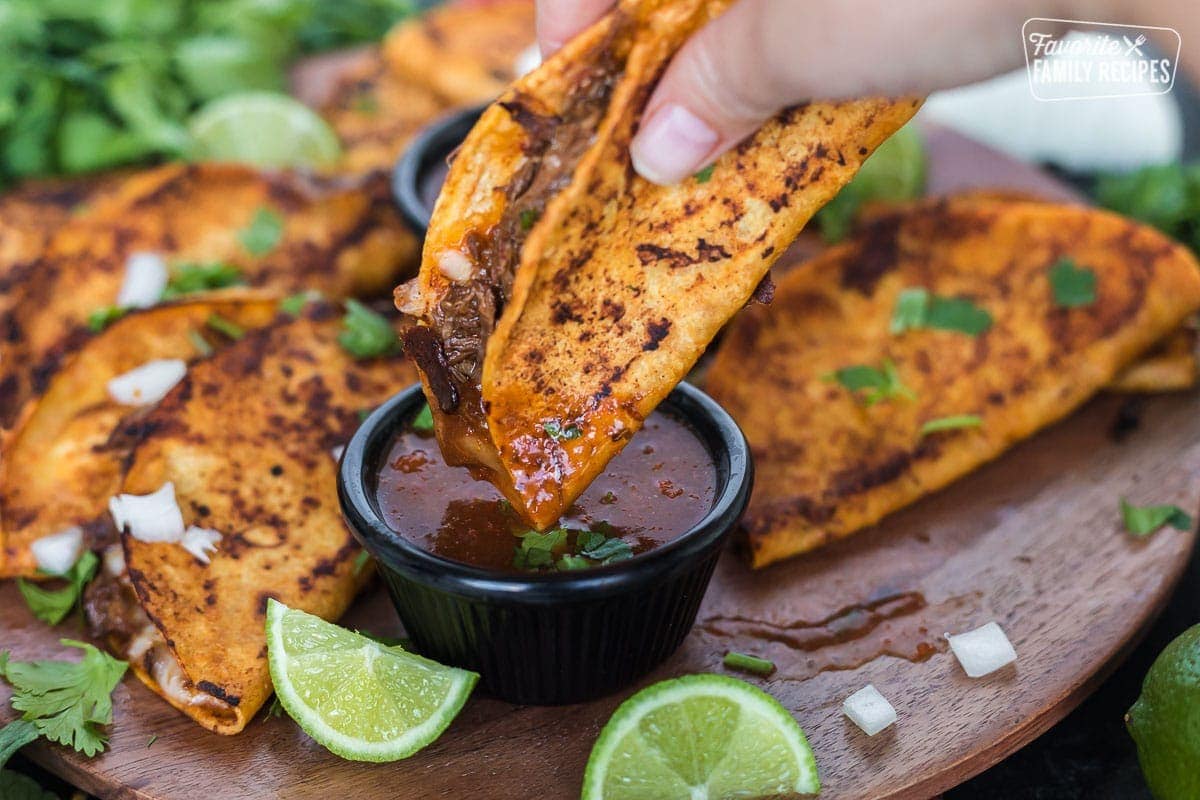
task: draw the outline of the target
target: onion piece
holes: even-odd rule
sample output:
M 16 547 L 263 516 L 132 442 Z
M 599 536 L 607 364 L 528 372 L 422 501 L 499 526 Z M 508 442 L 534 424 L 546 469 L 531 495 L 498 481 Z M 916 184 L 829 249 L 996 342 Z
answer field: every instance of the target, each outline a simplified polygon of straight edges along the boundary
M 469 279 L 474 268 L 469 258 L 459 250 L 449 249 L 441 252 L 437 258 L 437 266 L 442 275 L 451 281 L 462 282 Z
M 120 494 L 109 499 L 109 509 L 119 532 L 127 529 L 130 535 L 142 542 L 178 542 L 184 534 L 184 524 L 181 511 L 176 500 L 174 483 L 168 481 L 154 493 L 147 495 Z
M 62 575 L 69 571 L 81 554 L 83 543 L 83 530 L 77 526 L 73 526 L 56 533 L 42 537 L 34 541 L 30 547 L 38 568 L 47 574 Z
M 538 45 L 535 43 L 530 45 L 519 54 L 515 60 L 513 66 L 514 78 L 522 77 L 540 66 L 542 62 L 541 52 Z
M 345 445 L 337 445 L 331 449 L 330 453 L 334 461 L 340 463 L 342 456 L 346 449 Z
M 105 548 L 102 554 L 102 560 L 105 571 L 112 576 L 117 577 L 121 576 L 126 570 L 126 565 L 123 547 L 118 542 Z
M 179 359 L 155 359 L 147 362 L 129 371 L 110 379 L 107 384 L 108 393 L 115 402 L 125 405 L 148 405 L 157 403 L 186 375 L 187 363 Z
M 125 261 L 125 275 L 116 300 L 116 305 L 125 308 L 149 308 L 159 303 L 169 281 L 167 265 L 161 254 L 150 252 L 134 252 Z
M 222 538 L 222 534 L 214 530 L 190 525 L 183 534 L 180 545 L 197 559 L 206 564 L 210 563 L 209 553 L 217 552 L 217 544 Z
M 890 703 L 872 684 L 868 684 L 848 697 L 843 703 L 842 708 L 844 714 L 869 736 L 873 736 L 893 724 L 898 719 L 896 710 Z
M 993 621 L 966 633 L 955 635 L 945 634 L 951 649 L 968 676 L 973 678 L 985 676 L 1015 661 L 1017 657 L 1016 651 L 999 625 Z

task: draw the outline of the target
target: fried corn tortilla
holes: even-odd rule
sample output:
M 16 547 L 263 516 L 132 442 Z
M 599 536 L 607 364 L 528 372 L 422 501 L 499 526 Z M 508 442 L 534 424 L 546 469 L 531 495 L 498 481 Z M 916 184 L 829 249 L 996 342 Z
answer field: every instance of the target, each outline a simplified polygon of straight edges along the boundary
M 927 202 L 919 213 L 899 214 L 870 223 L 856 236 L 791 272 L 778 284 L 772 305 L 747 309 L 729 329 L 708 372 L 705 387 L 738 421 L 750 442 L 756 465 L 755 490 L 743 524 L 753 565 L 760 567 L 848 535 L 964 475 L 1023 438 L 1070 413 L 1200 307 L 1200 267 L 1189 251 L 1152 229 L 1107 212 L 1080 207 L 980 199 Z M 937 296 L 965 298 L 992 315 L 992 327 L 975 336 L 951 330 L 916 329 L 894 334 L 888 330 L 900 291 L 921 286 Z M 880 368 L 889 360 L 914 399 L 898 396 L 869 405 L 829 376 L 837 370 L 858 365 Z M 1057 305 L 1049 271 L 1065 257 L 1096 275 L 1096 302 L 1071 309 Z M 981 425 L 923 435 L 923 424 L 955 415 L 978 415 Z
M 1200 379 L 1200 367 L 1197 363 L 1197 331 L 1191 327 L 1184 327 L 1171 334 L 1157 346 L 1121 371 L 1105 389 L 1109 391 L 1131 393 L 1155 393 L 1185 391 L 1194 387 Z
M 665 189 L 635 175 L 627 151 L 644 103 L 670 57 L 691 33 L 730 5 L 712 0 L 627 1 L 506 92 L 482 117 L 459 151 L 439 199 L 426 240 L 419 278 L 397 290 L 397 306 L 420 321 L 406 332 L 406 346 L 421 370 L 443 452 L 450 461 L 471 465 L 499 486 L 528 520 L 541 529 L 555 522 L 689 369 L 725 321 L 747 302 L 775 260 L 815 211 L 847 183 L 863 160 L 914 113 L 920 101 L 876 99 L 801 106 L 784 112 L 738 148 L 720 159 L 711 173 Z
M 534 6 L 533 0 L 501 0 L 484 4 L 448 4 L 398 24 L 387 36 L 383 45 L 385 59 L 394 73 L 413 84 L 428 88 L 452 106 L 470 105 L 495 99 L 516 76 L 515 65 L 521 53 L 535 43 Z
M 277 317 L 277 299 L 248 289 L 206 294 L 202 299 L 165 305 L 128 315 L 85 344 L 52 378 L 44 393 L 3 440 L 0 461 L 0 578 L 13 576 L 36 577 L 37 566 L 29 546 L 38 539 L 77 525 L 85 531 L 89 546 L 104 542 L 113 533 L 106 502 L 119 490 L 125 459 L 149 408 L 123 405 L 110 398 L 107 381 L 154 359 L 179 359 L 192 363 L 205 356 L 197 344 L 216 350 L 232 342 L 207 324 L 214 314 L 246 330 L 265 326 Z
M 171 480 L 186 524 L 216 530 L 222 536 L 207 565 L 177 544 L 143 542 L 124 533 L 121 550 L 106 552 L 104 568 L 88 590 L 85 606 L 94 630 L 152 690 L 209 730 L 229 735 L 242 729 L 271 693 L 263 620 L 268 597 L 331 620 L 340 617 L 365 579 L 357 544 L 341 519 L 336 493 L 334 449 L 346 443 L 359 423 L 359 411 L 374 407 L 417 376 L 402 356 L 366 361 L 352 360 L 337 342 L 341 315 L 327 306 L 317 306 L 302 319 L 261 329 L 190 369 L 186 378 L 144 418 L 121 491 L 147 495 Z
M 390 172 L 404 148 L 417 132 L 448 109 L 448 105 L 428 88 L 398 76 L 387 66 L 379 50 L 372 50 L 339 77 L 327 102 L 321 106 L 320 112 L 337 133 L 343 147 L 343 154 L 336 167 L 338 173 L 363 174 L 377 172 Z
M 62 360 L 91 336 L 86 323 L 90 312 L 115 304 L 131 253 L 146 251 L 162 254 L 171 265 L 225 263 L 239 267 L 246 284 L 282 293 L 311 288 L 333 297 L 376 294 L 393 285 L 411 266 L 417 244 L 389 205 L 387 178 L 311 180 L 292 175 L 263 173 L 241 166 L 172 164 L 128 177 L 108 200 L 72 218 L 53 238 L 35 268 L 16 288 L 7 339 L 0 345 L 0 428 L 11 424 L 22 405 L 41 390 Z M 242 240 L 262 213 L 283 223 L 277 243 L 257 255 Z

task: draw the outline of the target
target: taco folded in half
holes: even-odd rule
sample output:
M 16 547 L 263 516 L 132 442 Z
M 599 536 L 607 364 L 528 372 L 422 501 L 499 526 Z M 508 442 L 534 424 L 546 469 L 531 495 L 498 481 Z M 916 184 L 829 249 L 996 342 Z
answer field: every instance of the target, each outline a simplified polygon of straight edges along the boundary
M 920 100 L 871 99 L 789 108 L 703 174 L 671 188 L 653 185 L 633 173 L 628 149 L 644 105 L 669 59 L 689 35 L 731 5 L 728 0 L 627 0 L 532 73 L 516 82 L 481 118 L 457 154 L 433 215 L 418 279 L 397 289 L 397 306 L 419 321 L 405 332 L 406 347 L 422 374 L 442 450 L 450 462 L 471 465 L 500 488 L 536 527 L 550 526 L 640 427 L 645 418 L 690 368 L 720 327 L 750 299 L 771 265 L 813 214 L 849 180 L 867 155 L 914 114 Z
M 734 416 L 749 440 L 756 466 L 754 494 L 742 523 L 753 566 L 763 566 L 851 534 L 963 476 L 1026 437 L 1072 412 L 1200 307 L 1200 266 L 1188 250 L 1151 228 L 1101 210 L 1044 203 L 966 198 L 926 202 L 870 222 L 853 237 L 793 270 L 778 285 L 771 307 L 749 309 L 731 325 L 706 376 L 705 388 Z
M 190 368 L 185 378 L 143 419 L 120 491 L 130 495 L 170 496 L 189 531 L 181 541 L 150 541 L 145 529 L 159 517 L 138 521 L 123 500 L 113 506 L 124 522 L 119 545 L 105 551 L 102 568 L 86 592 L 85 607 L 93 630 L 155 692 L 207 729 L 228 735 L 241 730 L 271 693 L 264 627 L 267 602 L 270 597 L 330 620 L 342 615 L 369 574 L 355 540 L 342 522 L 336 495 L 336 453 L 359 425 L 359 415 L 417 377 L 401 355 L 363 361 L 352 359 L 339 345 L 340 314 L 327 305 L 315 305 L 302 318 L 247 333 L 242 340 Z

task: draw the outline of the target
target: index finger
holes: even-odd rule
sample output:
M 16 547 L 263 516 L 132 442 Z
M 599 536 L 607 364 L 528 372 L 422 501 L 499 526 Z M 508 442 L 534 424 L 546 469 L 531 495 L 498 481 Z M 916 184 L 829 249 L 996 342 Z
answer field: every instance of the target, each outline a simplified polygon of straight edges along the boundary
M 589 26 L 603 15 L 614 4 L 613 0 L 537 0 L 537 38 L 543 57 L 549 56 L 577 34 Z

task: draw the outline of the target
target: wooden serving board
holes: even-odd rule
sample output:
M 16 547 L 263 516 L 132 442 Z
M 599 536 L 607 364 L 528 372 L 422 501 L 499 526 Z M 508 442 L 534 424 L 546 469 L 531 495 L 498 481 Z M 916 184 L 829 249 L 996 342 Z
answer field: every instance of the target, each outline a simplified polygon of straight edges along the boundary
M 930 797 L 975 774 L 1036 737 L 1067 713 L 1102 680 L 1165 602 L 1194 545 L 1194 534 L 1167 529 L 1141 541 L 1122 532 L 1118 498 L 1200 509 L 1200 403 L 1195 393 L 1135 400 L 1105 396 L 960 482 L 842 543 L 755 573 L 730 553 L 721 562 L 692 633 L 678 653 L 640 685 L 685 673 L 722 672 L 721 659 L 728 649 L 763 655 L 779 666 L 769 680 L 747 677 L 780 699 L 802 724 L 817 754 L 826 800 Z M 486 798 L 493 800 L 576 797 L 591 743 L 615 707 L 639 686 L 598 702 L 568 707 L 517 707 L 477 695 L 439 741 L 404 762 L 377 766 L 341 761 L 308 739 L 290 720 L 263 716 L 234 738 L 206 733 L 158 699 L 131 677 L 116 690 L 110 750 L 90 761 L 53 745 L 35 744 L 25 751 L 39 763 L 99 797 L 174 800 L 226 798 Z M 1070 194 L 1044 177 L 944 132 L 933 133 L 933 189 L 948 189 L 961 182 Z M 1002 625 L 1020 654 L 1016 664 L 983 679 L 968 679 L 945 646 L 943 632 L 963 632 L 994 619 Z M 53 631 L 30 618 L 13 584 L 0 585 L 0 645 L 19 659 L 65 656 L 58 637 L 81 635 L 69 625 Z M 899 723 L 873 739 L 862 734 L 840 714 L 842 699 L 871 682 L 899 709 Z M 398 633 L 397 617 L 376 589 L 355 606 L 345 624 L 379 633 Z M 951 180 L 943 167 L 954 152 L 966 166 Z M 1112 433 L 1118 417 L 1128 429 L 1134 406 L 1139 424 L 1121 438 Z M 0 686 L 0 720 L 11 718 L 6 687 Z M 977 181 L 982 163 L 1001 179 Z

